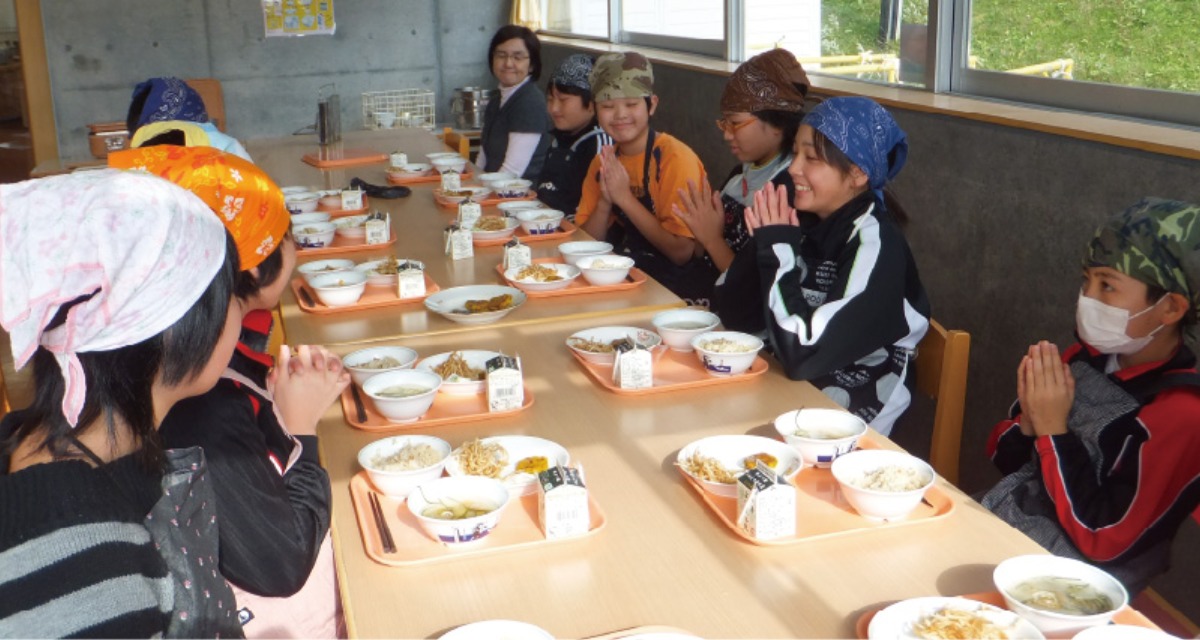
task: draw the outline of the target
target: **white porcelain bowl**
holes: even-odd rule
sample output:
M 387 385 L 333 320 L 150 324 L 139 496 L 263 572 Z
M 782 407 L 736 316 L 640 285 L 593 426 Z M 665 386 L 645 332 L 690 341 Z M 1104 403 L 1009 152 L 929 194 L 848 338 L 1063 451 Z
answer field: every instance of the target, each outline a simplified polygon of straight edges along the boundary
M 510 268 L 503 273 L 505 279 L 515 286 L 526 291 L 552 291 L 566 288 L 580 276 L 580 269 L 571 265 L 559 263 L 539 263 L 539 266 L 553 269 L 561 279 L 543 282 L 528 278 L 524 279 L 517 279 L 521 269 L 517 268 Z
M 518 201 L 511 201 L 501 202 L 495 206 L 506 216 L 515 217 L 518 212 L 545 208 L 541 202 L 536 200 L 522 200 Z
M 436 170 L 440 173 L 446 173 L 452 171 L 458 173 L 463 173 L 466 167 L 467 160 L 456 153 L 451 156 L 444 156 L 436 158 L 431 158 L 431 163 Z
M 516 179 L 505 181 L 498 181 L 491 187 L 496 193 L 498 197 L 505 198 L 519 198 L 527 196 L 530 188 L 532 185 L 532 181 L 523 179 Z
M 317 209 L 319 201 L 319 194 L 312 192 L 303 192 L 285 195 L 285 205 L 291 214 L 305 213 L 311 213 Z
M 818 467 L 828 467 L 839 457 L 853 451 L 868 426 L 862 419 L 846 411 L 838 409 L 812 408 L 788 411 L 774 419 L 774 427 L 787 443 L 798 451 L 806 464 Z
M 506 172 L 488 172 L 479 175 L 479 180 L 482 184 L 490 189 L 494 190 L 497 184 L 517 179 L 516 175 Z
M 715 314 L 702 309 L 692 308 L 665 311 L 657 314 L 652 318 L 652 323 L 665 342 L 672 350 L 682 352 L 689 352 L 693 350 L 691 343 L 694 336 L 713 331 L 720 323 L 720 318 Z
M 856 511 L 865 518 L 878 521 L 904 519 L 919 505 L 926 492 L 934 483 L 936 475 L 930 465 L 916 457 L 899 451 L 875 449 L 853 451 L 834 460 L 831 466 L 831 472 L 841 488 L 842 494 Z M 919 488 L 908 490 L 865 489 L 855 485 L 862 483 L 866 475 L 887 467 L 899 467 L 913 471 L 918 479 L 924 481 Z
M 545 457 L 549 466 L 559 465 L 565 467 L 570 464 L 570 453 L 559 444 L 543 438 L 519 435 L 489 437 L 482 439 L 482 444 L 500 446 L 507 455 L 507 460 L 499 474 L 499 478 L 514 497 L 530 495 L 538 490 L 537 477 L 530 473 L 516 471 L 517 464 L 527 458 L 537 456 Z M 459 465 L 461 447 L 452 451 L 446 463 L 445 471 L 448 476 L 458 476 L 467 475 Z
M 1008 608 L 1027 620 L 1048 636 L 1066 637 L 1084 629 L 1108 624 L 1115 613 L 1128 604 L 1128 595 L 1121 583 L 1108 573 L 1090 564 L 1074 559 L 1049 555 L 1024 555 L 1007 559 L 1000 563 L 993 572 L 993 580 L 996 587 L 1002 594 Z M 1074 615 L 1049 611 L 1024 604 L 1013 597 L 1011 591 L 1021 583 L 1038 577 L 1058 577 L 1080 580 L 1090 585 L 1109 598 L 1113 605 L 1110 610 L 1092 615 Z
M 355 264 L 352 260 L 344 259 L 328 259 L 309 262 L 297 266 L 296 269 L 311 287 L 313 277 L 329 274 L 350 271 L 354 269 Z
M 398 283 L 398 274 L 380 274 L 374 270 L 389 260 L 385 259 L 370 260 L 357 265 L 354 269 L 362 272 L 367 275 L 367 282 L 368 286 L 390 287 L 395 288 Z M 417 265 L 423 272 L 424 266 L 423 262 L 412 260 L 397 260 L 398 267 L 403 268 L 408 264 L 412 264 Z
M 372 401 L 377 411 L 391 423 L 402 424 L 415 422 L 430 409 L 435 399 L 442 382 L 440 377 L 427 371 L 408 369 L 401 369 L 378 374 L 367 380 L 362 386 L 362 390 Z M 405 397 L 388 397 L 379 393 L 395 387 L 409 387 L 422 389 L 421 393 Z
M 318 192 L 319 198 L 318 204 L 321 208 L 328 209 L 338 210 L 342 208 L 341 190 L 323 190 Z
M 524 231 L 530 235 L 542 235 L 556 232 L 565 216 L 562 211 L 539 208 L 530 208 L 516 211 L 513 216 L 517 220 Z
M 525 303 L 527 296 L 523 291 L 514 287 L 495 285 L 468 285 L 441 290 L 425 298 L 425 305 L 428 310 L 454 322 L 469 325 L 487 324 L 499 320 Z M 502 295 L 509 295 L 512 299 L 511 305 L 505 309 L 471 313 L 467 312 L 465 306 L 468 301 L 485 301 Z
M 490 190 L 484 187 L 478 187 L 464 186 L 458 190 L 459 195 L 450 195 L 439 189 L 435 190 L 443 200 L 451 203 L 458 204 L 468 200 L 478 202 L 484 199 L 490 194 Z
M 483 380 L 474 380 L 451 376 L 451 379 L 444 379 L 439 392 L 451 395 L 473 395 L 485 393 L 487 383 Z M 486 362 L 501 355 L 499 352 L 482 350 L 463 350 L 459 352 L 470 368 L 484 371 Z M 433 372 L 434 368 L 443 365 L 453 352 L 446 352 L 427 357 L 416 364 L 415 368 L 419 370 Z
M 440 477 L 420 485 L 408 495 L 406 502 L 408 508 L 426 534 L 445 545 L 454 545 L 473 542 L 486 537 L 497 525 L 510 500 L 510 493 L 499 480 L 476 476 Z M 423 515 L 425 509 L 439 503 L 444 505 L 455 504 L 479 508 L 491 508 L 488 512 L 478 516 L 456 520 L 445 520 Z
M 293 226 L 293 234 L 297 247 L 301 249 L 327 247 L 332 243 L 336 230 L 336 226 L 329 222 L 316 222 L 298 226 Z
M 286 197 L 307 192 L 314 192 L 319 190 L 314 187 L 295 185 L 281 187 L 281 191 Z
M 320 301 L 328 307 L 341 307 L 351 305 L 360 299 L 365 289 L 366 283 L 366 275 L 354 270 L 316 275 L 309 280 L 310 287 L 315 291 Z
M 404 165 L 389 167 L 388 174 L 393 177 L 413 177 L 428 172 L 433 166 L 428 163 L 409 163 Z
M 540 627 L 524 622 L 498 619 L 474 622 L 460 626 L 440 636 L 438 640 L 470 640 L 493 639 L 531 640 L 555 640 L 554 636 Z M 670 640 L 665 638 L 656 640 Z
M 738 375 L 747 371 L 752 365 L 758 352 L 762 349 L 763 343 L 759 338 L 745 333 L 728 331 L 711 331 L 697 335 L 692 338 L 691 345 L 700 363 L 710 375 L 718 377 Z M 728 340 L 743 346 L 748 350 L 724 352 L 714 351 L 712 342 L 720 340 Z
M 345 237 L 358 239 L 365 238 L 365 224 L 368 216 L 364 215 L 354 215 L 344 217 L 333 221 L 337 234 Z
M 610 243 L 597 241 L 574 241 L 563 243 L 558 246 L 558 250 L 566 263 L 575 265 L 582 257 L 606 255 L 612 253 L 613 247 Z
M 342 359 L 342 363 L 351 374 L 353 382 L 361 387 L 368 379 L 385 372 L 412 368 L 418 357 L 417 352 L 409 348 L 400 346 L 382 346 L 362 349 L 346 354 Z M 376 366 L 370 367 L 364 365 L 389 356 L 401 364 L 389 367 Z
M 331 217 L 329 213 L 321 212 L 295 214 L 291 215 L 291 220 L 293 228 L 297 228 L 308 224 L 317 223 L 329 222 Z
M 653 358 L 658 358 L 666 351 L 666 347 L 662 345 L 662 338 L 657 334 L 651 331 L 637 327 L 623 326 L 606 326 L 582 330 L 571 335 L 566 341 L 566 346 L 587 362 L 600 365 L 610 366 L 614 363 L 615 355 L 612 351 L 604 352 L 589 351 L 579 347 L 580 342 L 589 341 L 609 344 L 616 340 L 629 337 L 639 343 L 647 346 L 651 352 Z
M 396 119 L 396 115 L 394 112 L 386 111 L 375 111 L 372 115 L 378 126 L 383 129 L 390 129 L 394 126 Z
M 802 466 L 799 455 L 787 445 L 771 438 L 751 435 L 720 435 L 705 438 L 695 441 L 682 448 L 678 454 L 676 462 L 684 472 L 699 482 L 705 490 L 716 495 L 727 497 L 737 497 L 737 482 L 729 484 L 702 479 L 689 472 L 685 462 L 696 454 L 717 460 L 725 469 L 737 476 L 746 470 L 746 461 L 757 454 L 764 453 L 776 458 L 775 472 L 790 481 L 799 472 Z
M 431 164 L 435 159 L 444 158 L 461 158 L 460 154 L 456 152 L 446 151 L 436 152 L 424 154 Z
M 473 227 L 471 230 L 473 240 L 496 240 L 510 238 L 514 233 L 519 224 L 516 219 L 505 217 L 484 216 L 480 220 L 486 219 L 493 220 L 503 220 L 505 225 L 503 229 L 499 230 L 479 230 Z
M 441 476 L 451 450 L 450 444 L 440 438 L 424 435 L 403 435 L 384 438 L 368 444 L 359 451 L 357 458 L 359 465 L 366 470 L 374 486 L 389 497 L 404 498 L 417 486 Z M 379 466 L 389 457 L 395 454 L 408 445 L 426 445 L 434 449 L 440 456 L 435 464 L 419 469 L 401 471 L 384 469 Z
M 633 259 L 626 256 L 604 255 L 602 256 L 586 256 L 578 259 L 574 264 L 580 269 L 585 280 L 594 286 L 608 286 L 618 284 L 626 280 L 635 263 Z

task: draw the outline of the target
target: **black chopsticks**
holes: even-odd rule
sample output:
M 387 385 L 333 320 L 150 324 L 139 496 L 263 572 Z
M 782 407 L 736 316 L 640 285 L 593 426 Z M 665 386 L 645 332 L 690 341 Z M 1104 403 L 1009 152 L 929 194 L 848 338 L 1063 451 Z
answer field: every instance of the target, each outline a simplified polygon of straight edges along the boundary
M 390 530 L 385 520 L 377 494 L 373 491 L 369 491 L 368 495 L 376 527 L 380 535 L 382 545 L 385 553 L 396 553 L 395 543 Z
M 355 384 L 351 383 L 350 388 L 352 397 L 355 407 L 357 419 L 359 423 L 366 423 L 367 417 L 363 401 Z
M 301 299 L 307 306 L 312 307 L 316 306 L 314 302 L 308 292 L 307 289 L 302 286 L 297 289 L 299 293 Z

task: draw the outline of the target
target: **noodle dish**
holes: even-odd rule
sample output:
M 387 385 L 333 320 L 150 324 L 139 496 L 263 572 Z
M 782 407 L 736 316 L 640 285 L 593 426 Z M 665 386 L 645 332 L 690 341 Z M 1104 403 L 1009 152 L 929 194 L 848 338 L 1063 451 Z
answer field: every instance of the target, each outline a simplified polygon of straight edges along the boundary
M 790 481 L 802 469 L 799 454 L 783 443 L 771 438 L 751 435 L 720 435 L 705 438 L 695 441 L 682 448 L 677 455 L 676 462 L 681 471 L 697 482 L 708 492 L 720 496 L 736 498 L 737 492 L 736 478 L 747 470 L 761 464 L 770 468 L 781 477 Z
M 514 496 L 528 495 L 537 490 L 536 473 L 555 465 L 567 466 L 571 460 L 568 451 L 560 445 L 549 440 L 530 436 L 497 436 L 465 442 L 451 453 L 446 464 L 446 473 L 451 476 L 477 475 L 501 480 Z
M 1040 639 L 1045 637 L 1035 626 L 1014 613 L 989 604 L 965 598 L 951 597 L 921 597 L 902 601 L 884 608 L 873 617 L 869 625 L 867 637 L 873 640 L 887 638 L 942 640 L 1004 639 L 1010 640 L 1029 639 Z
M 424 435 L 405 435 L 383 438 L 366 445 L 359 451 L 358 462 L 367 472 L 373 485 L 381 492 L 391 497 L 404 498 L 417 485 L 441 476 L 451 450 L 450 445 L 442 439 Z
M 472 395 L 486 393 L 485 370 L 486 362 L 501 355 L 499 352 L 480 350 L 460 350 L 432 355 L 418 362 L 416 366 L 417 370 L 428 371 L 439 375 L 443 381 L 439 391 L 449 395 Z

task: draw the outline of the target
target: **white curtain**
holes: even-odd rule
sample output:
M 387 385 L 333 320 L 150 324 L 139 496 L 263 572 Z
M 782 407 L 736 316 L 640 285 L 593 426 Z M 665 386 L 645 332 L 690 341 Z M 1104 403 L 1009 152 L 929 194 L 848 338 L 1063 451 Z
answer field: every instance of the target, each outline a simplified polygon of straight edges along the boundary
M 535 31 L 539 30 L 542 26 L 542 15 L 540 6 L 538 0 L 513 0 L 510 23 L 524 26 Z

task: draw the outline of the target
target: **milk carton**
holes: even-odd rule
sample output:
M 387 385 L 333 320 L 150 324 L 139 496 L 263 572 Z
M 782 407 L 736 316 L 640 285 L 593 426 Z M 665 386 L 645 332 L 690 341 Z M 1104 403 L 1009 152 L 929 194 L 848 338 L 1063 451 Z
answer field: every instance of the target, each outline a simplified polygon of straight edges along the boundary
M 589 531 L 591 521 L 587 489 L 584 484 L 582 476 L 578 469 L 555 465 L 538 474 L 539 500 L 539 521 L 547 539 L 556 539 L 582 535 Z
M 738 498 L 737 502 L 738 526 L 750 536 L 760 540 L 769 540 L 785 537 L 794 536 L 796 531 L 796 489 L 764 464 L 760 464 L 737 477 Z
M 426 295 L 426 286 L 423 262 L 408 260 L 400 263 L 398 268 L 397 281 L 398 289 L 397 294 L 401 299 L 422 297 Z
M 614 353 L 613 380 L 621 389 L 633 389 L 648 388 L 653 386 L 653 363 L 652 354 L 644 345 L 636 343 L 632 340 L 626 338 L 614 344 Z
M 504 245 L 504 252 L 503 267 L 506 271 L 512 269 L 520 270 L 532 264 L 531 250 L 528 246 L 520 242 L 518 238 L 514 237 Z
M 366 244 L 386 244 L 390 239 L 390 213 L 377 211 L 370 214 L 364 224 Z
M 485 364 L 488 405 L 490 412 L 510 411 L 521 408 L 524 400 L 523 391 L 523 380 L 519 358 L 500 355 L 488 360 Z

